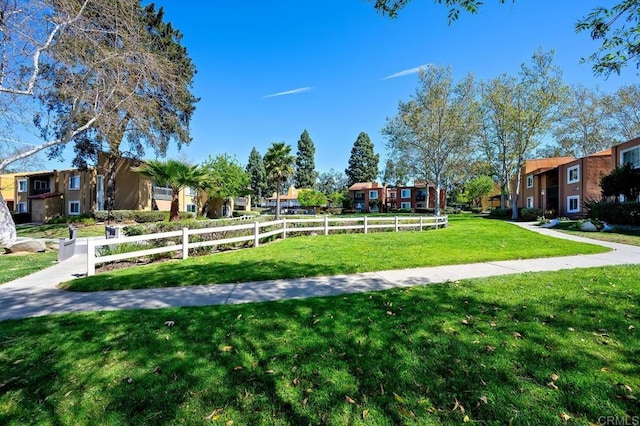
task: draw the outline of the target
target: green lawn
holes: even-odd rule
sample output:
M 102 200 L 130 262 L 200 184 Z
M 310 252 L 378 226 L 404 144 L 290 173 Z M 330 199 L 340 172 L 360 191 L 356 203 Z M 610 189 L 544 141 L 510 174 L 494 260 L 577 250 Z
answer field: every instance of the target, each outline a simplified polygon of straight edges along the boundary
M 450 226 L 444 229 L 419 232 L 391 232 L 366 234 L 351 234 L 297 237 L 279 241 L 253 249 L 242 250 L 201 257 L 192 257 L 184 261 L 172 261 L 145 266 L 132 267 L 85 278 L 77 279 L 66 283 L 61 287 L 75 291 L 89 291 L 181 286 L 216 283 L 225 283 L 313 276 L 344 274 L 372 271 L 514 259 L 598 253 L 609 250 L 599 246 L 577 243 L 541 235 L 501 221 L 494 221 L 465 215 L 450 217 Z
M 43 253 L 35 253 L 23 255 L 0 255 L 0 284 L 5 283 L 30 274 L 50 266 L 56 262 L 57 258 L 57 252 L 48 251 Z
M 581 424 L 598 423 L 599 416 L 616 416 L 620 419 L 640 413 L 640 307 L 639 266 L 628 266 L 518 275 L 344 296 L 243 305 L 64 315 L 0 322 L 0 424 L 218 424 L 235 425 L 266 424 L 285 425 L 318 424 L 479 424 Z
M 565 233 L 582 237 L 598 240 L 631 245 L 640 246 L 640 230 L 626 229 L 619 228 L 614 227 L 614 230 L 610 232 L 586 232 L 573 230 L 569 228 L 576 222 L 574 221 L 566 221 L 551 229 L 558 230 Z
M 16 227 L 17 235 L 22 237 L 37 238 L 69 238 L 68 224 L 64 223 L 60 224 L 32 225 L 17 225 Z M 105 236 L 105 229 L 103 224 L 98 225 L 84 226 L 78 228 L 78 237 Z

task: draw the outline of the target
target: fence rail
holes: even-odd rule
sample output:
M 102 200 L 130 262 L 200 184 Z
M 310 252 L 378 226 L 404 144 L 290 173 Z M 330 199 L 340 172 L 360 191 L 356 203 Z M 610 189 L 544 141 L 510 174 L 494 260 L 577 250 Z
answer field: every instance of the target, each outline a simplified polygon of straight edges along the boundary
M 189 250 L 206 247 L 243 242 L 252 242 L 252 247 L 257 247 L 267 238 L 278 236 L 285 238 L 292 233 L 300 234 L 309 233 L 322 233 L 328 236 L 331 232 L 350 230 L 361 231 L 366 234 L 371 230 L 391 229 L 396 232 L 409 229 L 422 231 L 424 229 L 445 227 L 448 223 L 448 216 L 358 217 L 349 218 L 324 216 L 317 218 L 301 218 L 276 220 L 265 222 L 246 223 L 235 225 L 196 229 L 184 228 L 180 231 L 176 231 L 110 239 L 88 240 L 87 276 L 95 275 L 96 265 L 104 263 L 176 251 L 182 251 L 182 259 L 187 259 L 189 255 Z M 137 243 L 141 245 L 141 250 L 101 256 L 96 254 L 98 248 L 105 247 L 113 248 L 125 243 Z M 235 236 L 204 241 L 190 241 L 190 237 L 227 232 L 235 232 L 239 234 Z M 166 244 L 160 247 L 143 248 L 149 241 L 167 239 Z M 276 229 L 263 229 L 272 227 Z

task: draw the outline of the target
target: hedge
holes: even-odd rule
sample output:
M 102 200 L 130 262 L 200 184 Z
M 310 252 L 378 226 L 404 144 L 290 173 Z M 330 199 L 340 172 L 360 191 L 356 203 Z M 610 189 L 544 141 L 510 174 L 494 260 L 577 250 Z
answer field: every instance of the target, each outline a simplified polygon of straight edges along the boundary
M 136 210 L 114 210 L 111 212 L 113 220 L 117 222 L 134 221 L 138 223 L 147 223 L 167 221 L 169 216 L 169 212 L 165 211 L 152 210 L 148 211 Z M 92 214 L 97 221 L 106 221 L 108 213 L 107 211 L 96 211 Z M 196 214 L 188 212 L 179 212 L 179 219 L 182 220 L 194 219 Z
M 520 216 L 522 220 L 527 221 L 534 221 L 543 216 L 543 211 L 542 209 L 534 208 L 522 208 L 520 211 Z
M 595 201 L 593 202 L 585 202 L 584 205 L 587 209 L 589 218 L 594 219 L 612 224 L 636 226 L 640 226 L 640 202 L 622 202 Z

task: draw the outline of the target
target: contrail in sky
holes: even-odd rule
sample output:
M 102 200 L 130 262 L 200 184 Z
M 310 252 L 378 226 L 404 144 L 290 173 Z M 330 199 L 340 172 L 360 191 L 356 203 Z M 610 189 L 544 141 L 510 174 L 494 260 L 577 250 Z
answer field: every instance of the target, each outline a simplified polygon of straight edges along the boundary
M 287 95 L 302 93 L 309 91 L 313 88 L 311 87 L 301 87 L 303 88 L 298 88 L 286 91 L 276 93 L 268 95 L 262 97 L 262 99 L 270 98 Z
M 383 80 L 385 80 L 404 76 L 417 73 L 419 72 L 419 70 L 427 68 L 433 64 L 425 64 L 417 67 L 416 67 L 398 72 L 395 73 L 383 78 Z

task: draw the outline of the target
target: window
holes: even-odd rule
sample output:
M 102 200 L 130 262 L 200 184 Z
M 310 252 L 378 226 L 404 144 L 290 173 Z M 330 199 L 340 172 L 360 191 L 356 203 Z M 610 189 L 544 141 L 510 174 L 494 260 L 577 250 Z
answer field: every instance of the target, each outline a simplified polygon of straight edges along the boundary
M 534 198 L 532 197 L 527 197 L 526 202 L 526 208 L 534 208 Z
M 409 202 L 401 202 L 400 208 L 403 209 L 411 209 L 411 203 Z
M 369 191 L 369 199 L 378 199 L 378 191 L 376 190 L 371 190 L 373 191 Z
M 79 215 L 80 213 L 80 202 L 78 201 L 69 201 L 68 206 L 68 214 L 69 216 L 74 215 Z
M 23 192 L 27 192 L 28 187 L 27 180 L 18 180 L 18 192 L 22 193 Z
M 527 188 L 532 188 L 534 184 L 533 175 L 530 175 L 526 177 L 526 184 Z
M 354 198 L 357 199 L 364 199 L 364 192 L 362 191 L 356 191 L 354 194 Z
M 411 190 L 409 189 L 402 189 L 401 192 L 401 198 L 410 198 L 411 196 Z
M 620 165 L 625 165 L 623 164 L 629 163 L 635 168 L 640 168 L 640 146 L 637 146 L 630 149 L 623 151 L 621 151 L 620 156 Z
M 192 213 L 196 213 L 196 205 L 194 204 L 187 204 L 186 207 L 186 211 Z
M 34 189 L 37 190 L 48 190 L 49 188 L 49 183 L 48 181 L 36 180 L 34 182 Z
M 580 212 L 580 197 L 578 196 L 568 196 L 567 199 L 567 212 L 570 213 L 575 213 Z
M 567 169 L 567 183 L 570 184 L 574 183 L 579 182 L 580 178 L 579 173 L 579 165 L 577 165 Z
M 389 193 L 389 198 L 391 199 L 395 199 L 396 197 L 396 192 L 394 191 Z
M 18 213 L 26 213 L 28 212 L 27 203 L 25 202 L 19 202 L 18 205 Z
M 80 189 L 80 176 L 71 176 L 69 179 L 69 189 L 72 190 L 76 190 Z

